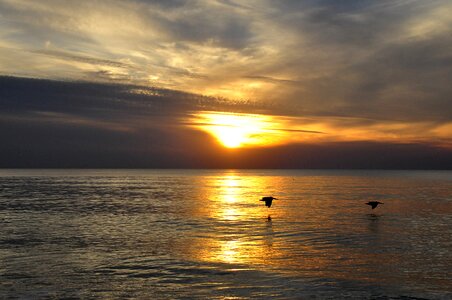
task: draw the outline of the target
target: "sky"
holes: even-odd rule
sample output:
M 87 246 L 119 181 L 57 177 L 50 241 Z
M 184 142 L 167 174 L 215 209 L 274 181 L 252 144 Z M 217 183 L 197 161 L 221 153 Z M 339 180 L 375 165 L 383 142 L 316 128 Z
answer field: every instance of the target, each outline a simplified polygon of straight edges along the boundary
M 56 1 L 0 0 L 0 167 L 73 168 L 334 168 L 411 169 L 452 169 L 452 12 L 452 2 L 447 0 L 351 0 L 347 1 L 335 0 L 188 0 Z

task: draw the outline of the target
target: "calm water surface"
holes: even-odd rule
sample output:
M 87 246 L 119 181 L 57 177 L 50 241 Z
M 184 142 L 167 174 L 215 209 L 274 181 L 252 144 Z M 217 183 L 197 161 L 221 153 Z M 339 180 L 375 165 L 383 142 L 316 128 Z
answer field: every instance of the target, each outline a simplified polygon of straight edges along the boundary
M 452 172 L 383 171 L 245 171 L 127 170 L 0 170 L 0 298 L 125 298 L 129 297 L 162 299 L 183 298 L 244 299 L 249 298 L 317 299 L 334 298 L 408 299 L 413 298 L 452 299 Z M 279 198 L 269 210 L 258 200 L 267 194 Z M 363 203 L 377 199 L 385 204 L 373 210 Z

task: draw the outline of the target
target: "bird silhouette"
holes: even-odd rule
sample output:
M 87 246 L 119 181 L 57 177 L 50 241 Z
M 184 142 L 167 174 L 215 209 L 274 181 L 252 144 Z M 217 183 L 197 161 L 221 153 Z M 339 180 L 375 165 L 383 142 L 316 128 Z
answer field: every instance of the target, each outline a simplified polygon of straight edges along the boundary
M 273 200 L 276 199 L 278 199 L 271 196 L 268 197 L 264 197 L 259 201 L 265 201 L 265 207 L 266 205 L 269 209 L 271 207 L 272 203 Z
M 373 208 L 371 209 L 375 209 L 379 204 L 384 204 L 384 203 L 377 201 L 370 201 L 365 204 L 372 206 L 371 207 Z

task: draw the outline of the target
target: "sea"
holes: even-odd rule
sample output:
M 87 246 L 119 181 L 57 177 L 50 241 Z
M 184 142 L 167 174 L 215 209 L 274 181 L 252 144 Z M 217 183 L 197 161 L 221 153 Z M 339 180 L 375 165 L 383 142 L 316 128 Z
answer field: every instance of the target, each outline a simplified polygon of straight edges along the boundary
M 0 299 L 452 299 L 452 171 L 290 170 L 36 170 L 0 170 Z M 260 199 L 265 196 L 277 197 L 268 209 Z M 374 210 L 366 204 L 369 200 L 384 202 Z

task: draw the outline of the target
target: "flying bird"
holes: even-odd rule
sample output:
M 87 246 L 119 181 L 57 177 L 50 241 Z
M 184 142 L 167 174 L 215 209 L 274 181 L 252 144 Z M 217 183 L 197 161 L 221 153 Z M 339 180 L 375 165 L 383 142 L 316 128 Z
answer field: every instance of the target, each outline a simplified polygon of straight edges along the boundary
M 265 201 L 265 207 L 266 205 L 269 209 L 271 207 L 272 203 L 272 202 L 275 198 L 276 200 L 278 199 L 271 196 L 268 197 L 264 197 L 259 201 Z
M 384 204 L 384 203 L 377 201 L 370 201 L 365 204 L 372 206 L 371 207 L 373 208 L 371 209 L 375 209 L 379 204 Z

